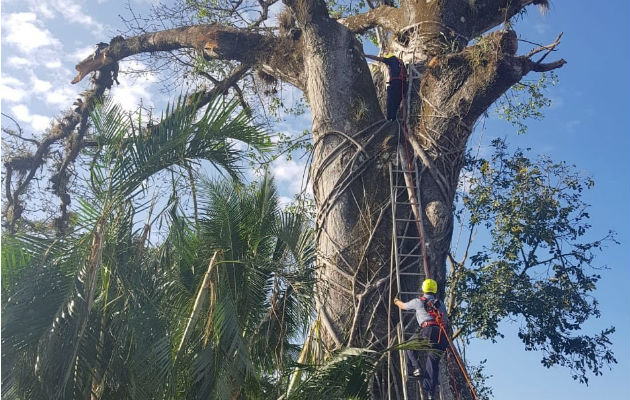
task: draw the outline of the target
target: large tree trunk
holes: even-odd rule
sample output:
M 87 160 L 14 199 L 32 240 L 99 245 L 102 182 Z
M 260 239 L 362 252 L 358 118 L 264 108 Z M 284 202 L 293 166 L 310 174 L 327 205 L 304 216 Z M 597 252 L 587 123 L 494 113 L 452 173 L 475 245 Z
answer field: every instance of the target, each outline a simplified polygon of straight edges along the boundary
M 384 122 L 365 63 L 358 51 L 358 44 L 349 30 L 324 15 L 305 11 L 305 4 L 291 4 L 304 32 L 304 68 L 308 81 L 306 92 L 312 108 L 315 148 L 312 170 L 314 195 L 318 207 L 317 228 L 318 267 L 317 298 L 320 315 L 328 334 L 330 348 L 353 346 L 370 347 L 381 350 L 393 344 L 393 338 L 388 336 L 388 325 L 396 323 L 397 313 L 392 313 L 390 285 L 391 223 L 388 162 L 394 160 L 400 124 Z M 466 1 L 421 1 L 407 3 L 413 11 L 385 23 L 399 40 L 390 44 L 406 61 L 425 73 L 420 81 L 412 82 L 411 101 L 408 106 L 410 143 L 419 162 L 422 217 L 430 275 L 438 281 L 440 294 L 444 295 L 445 263 L 453 230 L 453 202 L 468 138 L 477 119 L 496 99 L 533 67 L 528 58 L 516 57 L 517 43 L 515 32 L 507 30 L 488 34 L 479 44 L 466 48 L 468 38 L 487 29 L 490 24 L 488 15 L 475 13 Z M 377 380 L 375 397 L 384 397 L 384 386 Z M 341 22 L 351 27 L 365 15 Z M 302 12 L 308 13 L 311 18 L 300 18 Z M 478 7 L 490 7 L 492 2 L 486 2 Z M 417 287 L 419 282 L 406 283 Z M 425 61 L 432 59 L 430 68 Z M 460 388 L 465 398 L 468 393 Z
M 545 3 L 541 0 L 402 0 L 400 8 L 380 6 L 364 14 L 339 20 L 330 18 L 324 0 L 284 0 L 296 22 L 301 35 L 277 36 L 215 25 L 186 27 L 114 41 L 97 57 L 89 57 L 78 65 L 77 81 L 90 72 L 108 66 L 132 54 L 188 47 L 198 49 L 205 57 L 238 60 L 245 67 L 258 68 L 303 90 L 311 107 L 315 145 L 311 175 L 318 212 L 316 223 L 318 258 L 317 304 L 320 319 L 325 330 L 325 341 L 331 350 L 351 346 L 369 347 L 382 350 L 395 343 L 388 333 L 398 317 L 391 309 L 390 268 L 392 230 L 388 163 L 395 160 L 400 124 L 385 121 L 379 102 L 384 86 L 377 87 L 369 70 L 356 35 L 377 27 L 389 50 L 422 73 L 422 79 L 411 82 L 409 103 L 406 110 L 410 145 L 420 170 L 421 211 L 430 276 L 438 281 L 439 294 L 443 296 L 446 276 L 445 260 L 449 249 L 453 228 L 453 202 L 468 138 L 477 119 L 497 98 L 530 71 L 547 71 L 564 65 L 563 60 L 546 64 L 529 59 L 535 54 L 552 49 L 558 43 L 537 49 L 524 56 L 516 56 L 517 42 L 514 31 L 501 30 L 486 34 L 475 45 L 469 45 L 470 38 L 477 37 L 515 15 L 530 4 Z M 384 380 L 375 379 L 375 397 L 385 397 Z

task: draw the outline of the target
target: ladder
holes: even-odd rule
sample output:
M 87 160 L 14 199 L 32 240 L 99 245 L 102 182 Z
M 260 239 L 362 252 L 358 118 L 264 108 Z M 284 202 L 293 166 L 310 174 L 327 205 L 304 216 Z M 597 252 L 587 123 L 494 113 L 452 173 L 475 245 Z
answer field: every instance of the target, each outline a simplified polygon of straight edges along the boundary
M 419 285 L 426 278 L 423 249 L 421 240 L 423 228 L 420 217 L 421 209 L 419 187 L 419 172 L 415 160 L 409 163 L 402 143 L 398 143 L 396 162 L 389 165 L 392 217 L 393 265 L 396 281 L 397 294 L 399 299 L 406 302 L 420 295 Z M 417 326 L 415 311 L 398 309 L 399 322 L 396 326 L 396 334 L 398 343 L 410 340 Z M 403 399 L 408 400 L 414 400 L 421 399 L 420 380 L 408 380 L 404 351 L 400 350 L 400 370 L 402 374 L 402 383 Z M 418 397 L 410 398 L 414 393 L 418 393 Z

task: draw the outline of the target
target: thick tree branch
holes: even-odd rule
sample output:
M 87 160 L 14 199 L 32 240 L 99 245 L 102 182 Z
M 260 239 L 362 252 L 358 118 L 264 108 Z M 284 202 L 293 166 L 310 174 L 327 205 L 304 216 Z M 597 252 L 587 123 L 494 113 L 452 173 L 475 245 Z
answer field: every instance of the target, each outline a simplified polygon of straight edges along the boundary
M 4 163 L 7 174 L 7 203 L 4 210 L 7 226 L 10 232 L 14 231 L 17 221 L 21 218 L 23 209 L 21 202 L 21 197 L 27 190 L 36 173 L 46 162 L 52 146 L 58 142 L 69 137 L 78 125 L 86 122 L 94 104 L 103 94 L 107 87 L 111 85 L 111 74 L 100 74 L 93 82 L 93 88 L 82 93 L 76 104 L 76 108 L 70 110 L 51 128 L 39 143 L 35 152 L 26 156 L 20 156 L 7 159 Z M 24 176 L 11 191 L 10 184 L 13 172 Z
M 301 69 L 301 53 L 296 47 L 296 42 L 289 39 L 260 34 L 249 31 L 218 25 L 198 25 L 178 28 L 144 34 L 125 39 L 121 37 L 113 38 L 109 46 L 98 53 L 87 57 L 76 66 L 78 73 L 71 83 L 76 83 L 80 81 L 88 74 L 133 55 L 150 52 L 169 51 L 185 48 L 192 48 L 198 50 L 204 57 L 228 60 L 235 60 L 247 64 L 254 65 L 259 64 L 264 65 L 283 79 L 299 87 L 302 82 L 300 75 Z
M 539 72 L 546 72 L 560 68 L 567 63 L 564 59 L 561 59 L 550 63 L 544 63 L 534 62 L 528 59 L 529 69 L 530 71 Z
M 453 89 L 441 91 L 435 99 L 427 99 L 444 110 L 452 110 L 448 114 L 461 119 L 467 126 L 473 126 L 478 117 L 512 86 L 518 82 L 529 72 L 543 72 L 562 67 L 567 62 L 562 59 L 548 64 L 543 64 L 531 60 L 528 55 L 516 56 L 518 42 L 514 31 L 496 31 L 486 35 L 476 44 L 468 47 L 461 52 L 449 55 L 440 59 L 437 66 L 430 70 L 430 74 L 425 78 L 425 85 L 439 84 L 445 73 L 453 75 L 453 82 L 458 82 Z M 549 51 L 558 45 L 560 39 L 556 39 L 557 43 L 545 47 Z
M 359 34 L 365 33 L 368 30 L 377 27 L 382 27 L 393 31 L 397 31 L 401 22 L 402 12 L 400 9 L 393 7 L 383 5 L 376 8 L 372 9 L 365 13 L 354 16 L 350 16 L 346 18 L 340 19 L 337 21 L 354 33 Z

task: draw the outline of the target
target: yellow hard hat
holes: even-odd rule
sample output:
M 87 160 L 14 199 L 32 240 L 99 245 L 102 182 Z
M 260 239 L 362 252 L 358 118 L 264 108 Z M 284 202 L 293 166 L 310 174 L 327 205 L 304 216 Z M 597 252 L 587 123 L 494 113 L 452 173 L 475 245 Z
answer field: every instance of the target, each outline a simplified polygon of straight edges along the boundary
M 431 279 L 427 279 L 423 281 L 422 286 L 422 291 L 425 293 L 436 293 L 438 288 L 437 283 L 435 280 Z
M 389 53 L 385 55 L 384 58 L 391 58 L 395 56 L 391 53 Z

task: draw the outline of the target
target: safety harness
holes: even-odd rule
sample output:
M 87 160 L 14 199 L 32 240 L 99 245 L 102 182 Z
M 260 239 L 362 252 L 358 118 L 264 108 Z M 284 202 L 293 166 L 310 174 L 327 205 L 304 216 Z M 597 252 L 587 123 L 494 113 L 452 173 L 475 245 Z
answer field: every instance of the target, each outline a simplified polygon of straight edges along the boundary
M 474 399 L 477 400 L 478 398 L 467 372 L 447 332 L 443 313 L 439 309 L 440 300 L 436 298 L 432 299 L 427 298 L 424 296 L 418 297 L 422 302 L 426 312 L 434 319 L 425 321 L 421 324 L 421 328 L 424 328 L 428 326 L 439 326 L 440 330 L 439 330 L 437 342 L 440 343 L 442 335 L 447 339 L 447 347 L 451 352 L 469 387 Z M 457 393 L 457 397 L 459 400 L 459 393 Z
M 442 313 L 439 309 L 439 304 L 440 300 L 435 298 L 434 299 L 430 299 L 424 296 L 418 297 L 423 304 L 425 311 L 434 319 L 425 321 L 421 324 L 421 328 L 428 326 L 440 326 L 440 321 L 444 320 Z M 438 343 L 440 340 L 442 331 L 440 330 L 438 338 Z
M 407 72 L 405 64 L 400 59 L 396 58 L 398 63 L 399 70 L 399 74 L 396 76 L 390 76 L 389 84 L 390 83 L 395 80 L 400 80 L 403 84 L 407 79 Z

